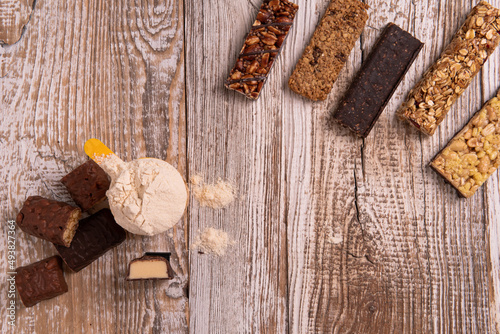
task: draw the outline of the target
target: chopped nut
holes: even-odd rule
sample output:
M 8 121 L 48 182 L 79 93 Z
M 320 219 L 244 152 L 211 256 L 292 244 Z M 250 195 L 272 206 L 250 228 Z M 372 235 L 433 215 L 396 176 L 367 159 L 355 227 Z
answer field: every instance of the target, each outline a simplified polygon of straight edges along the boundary
M 264 0 L 256 19 L 246 39 L 237 61 L 228 78 L 225 83 L 226 87 L 243 94 L 247 97 L 253 99 L 257 99 L 268 76 L 270 71 L 287 35 L 291 28 L 293 20 L 298 9 L 298 6 L 286 0 Z

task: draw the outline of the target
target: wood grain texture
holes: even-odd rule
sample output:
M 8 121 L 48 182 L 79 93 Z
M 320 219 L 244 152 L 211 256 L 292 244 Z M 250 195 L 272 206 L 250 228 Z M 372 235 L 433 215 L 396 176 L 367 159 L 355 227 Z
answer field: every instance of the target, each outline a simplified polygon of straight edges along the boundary
M 59 179 L 84 160 L 83 143 L 90 137 L 100 138 L 125 160 L 146 156 L 164 159 L 174 164 L 186 178 L 199 173 L 210 183 L 222 178 L 233 182 L 239 191 L 237 200 L 222 210 L 201 207 L 191 195 L 186 218 L 172 233 L 151 238 L 130 235 L 126 242 L 78 274 L 66 274 L 70 293 L 28 309 L 21 307 L 16 314 L 19 333 L 140 333 L 500 333 L 500 172 L 495 173 L 471 200 L 462 199 L 428 167 L 428 162 L 500 86 L 500 49 L 494 53 L 433 137 L 425 137 L 394 117 L 406 94 L 443 50 L 476 1 L 422 1 L 368 0 L 370 19 L 327 101 L 313 103 L 292 92 L 286 84 L 329 0 L 295 0 L 300 8 L 293 28 L 258 102 L 251 101 L 222 87 L 261 3 L 255 0 L 242 1 L 214 0 L 117 1 L 87 0 L 72 5 L 60 0 L 38 0 L 20 42 L 0 48 L 0 180 L 4 187 L 0 192 L 1 242 L 5 242 L 7 227 L 4 220 L 14 217 L 27 195 L 39 194 L 70 201 Z M 391 20 L 426 44 L 367 139 L 362 140 L 330 121 L 330 115 L 385 26 Z M 173 251 L 173 268 L 179 276 L 172 284 L 123 281 L 128 261 L 151 249 Z M 188 245 L 206 226 L 225 230 L 235 242 L 222 258 L 189 251 Z M 18 232 L 18 266 L 55 254 L 50 244 Z M 6 251 L 0 247 L 0 291 L 8 290 L 5 281 Z M 6 295 L 0 293 L 0 316 L 6 314 Z M 13 332 L 2 320 L 0 332 Z M 490 1 L 499 8 L 500 0 Z
M 293 229 L 289 229 L 290 331 L 294 333 L 317 332 L 348 333 L 494 333 L 495 304 L 498 313 L 497 289 L 498 281 L 498 224 L 495 213 L 499 204 L 488 186 L 482 189 L 483 194 L 466 201 L 462 200 L 436 175 L 426 167 L 431 158 L 496 90 L 499 83 L 491 67 L 496 61 L 492 58 L 483 73 L 489 73 L 478 77 L 450 114 L 443 131 L 431 138 L 423 137 L 396 119 L 394 113 L 407 92 L 439 54 L 463 21 L 473 4 L 469 2 L 451 2 L 429 1 L 422 2 L 368 1 L 370 17 L 358 48 L 351 56 L 343 75 L 350 81 L 353 75 L 350 65 L 356 66 L 360 55 L 366 58 L 384 26 L 392 21 L 421 39 L 426 46 L 382 115 L 372 133 L 366 140 L 354 139 L 350 142 L 343 140 L 345 131 L 337 126 L 322 132 L 323 117 L 338 100 L 305 108 L 304 115 L 312 115 L 312 127 L 304 132 L 313 137 L 309 156 L 300 165 L 312 165 L 310 177 L 305 177 L 314 195 L 312 201 L 305 199 L 304 193 L 297 193 L 297 207 L 313 205 L 312 209 L 292 221 Z M 334 88 L 341 95 L 346 86 L 341 78 Z M 294 104 L 294 116 L 302 111 Z M 493 188 L 498 188 L 498 181 L 493 179 Z M 311 211 L 315 213 L 315 221 L 310 219 Z M 491 262 L 489 258 L 488 239 L 491 250 Z M 491 197 L 488 204 L 482 199 Z M 333 228 L 335 237 L 329 238 Z
M 5 44 L 10 45 L 16 43 L 21 37 L 23 29 L 28 22 L 34 6 L 35 0 L 2 0 L 0 3 L 0 44 Z
M 193 201 L 189 211 L 190 241 L 207 226 L 225 230 L 236 243 L 228 251 L 222 259 L 191 251 L 190 258 L 190 333 L 238 333 L 251 332 L 260 333 L 287 332 L 287 297 L 286 226 L 283 216 L 283 191 L 285 184 L 283 163 L 282 120 L 283 87 L 291 70 L 290 62 L 287 58 L 291 50 L 287 44 L 270 75 L 269 81 L 257 102 L 248 101 L 239 94 L 227 91 L 223 84 L 233 64 L 260 5 L 246 2 L 217 0 L 208 2 L 186 1 L 186 17 L 198 19 L 186 21 L 186 34 L 187 92 L 188 153 L 189 175 L 202 174 L 207 182 L 212 183 L 220 177 L 232 181 L 238 189 L 238 199 L 226 208 L 219 210 L 199 207 L 198 203 Z M 288 38 L 292 38 L 297 33 L 292 29 Z
M 91 137 L 99 138 L 126 161 L 145 156 L 165 159 L 176 166 L 182 174 L 186 175 L 184 84 L 184 26 L 182 1 L 149 2 L 143 1 L 122 1 L 113 3 L 97 0 L 76 2 L 39 0 L 26 31 L 18 44 L 2 47 L 2 74 L 0 94 L 0 110 L 2 121 L 0 129 L 0 179 L 4 186 L 1 192 L 1 221 L 15 217 L 27 195 L 38 194 L 65 201 L 71 200 L 59 180 L 64 175 L 86 159 L 83 149 L 84 142 Z M 129 235 L 127 241 L 78 274 L 66 273 L 69 293 L 29 308 L 20 307 L 17 312 L 17 333 L 107 333 L 128 332 L 187 333 L 187 300 L 184 291 L 188 276 L 186 225 L 186 220 L 173 230 L 173 238 L 163 235 L 152 238 Z M 179 278 L 173 282 L 128 282 L 124 280 L 129 260 L 141 256 L 144 251 L 173 251 L 173 267 Z M 30 263 L 55 253 L 52 245 L 18 231 L 18 266 Z M 6 253 L 4 247 L 0 251 L 0 268 L 6 268 Z M 6 295 L 1 294 L 0 313 L 5 315 Z M 7 333 L 12 329 L 1 319 L 0 332 Z M 5 244 L 6 225 L 2 223 L 1 243 Z M 2 276 L 0 288 L 6 292 L 6 283 Z

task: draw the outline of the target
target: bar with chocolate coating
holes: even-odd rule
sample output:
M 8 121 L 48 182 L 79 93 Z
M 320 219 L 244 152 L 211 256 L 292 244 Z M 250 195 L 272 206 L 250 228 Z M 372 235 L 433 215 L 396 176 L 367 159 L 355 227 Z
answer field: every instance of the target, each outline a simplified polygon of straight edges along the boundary
M 80 221 L 80 225 L 69 248 L 57 245 L 54 246 L 63 260 L 71 270 L 77 272 L 84 268 L 103 255 L 109 250 L 117 246 L 124 241 L 126 237 L 126 233 L 124 229 L 116 223 L 114 217 L 109 209 L 104 209 Z
M 426 72 L 423 77 L 410 92 L 407 98 L 397 112 L 398 116 L 427 135 L 433 135 L 439 125 L 444 119 L 454 103 L 470 84 L 485 62 L 500 43 L 500 11 L 482 0 L 470 13 L 462 26 L 456 33 L 450 44 L 446 48 L 439 58 Z
M 72 241 L 78 225 L 78 221 L 81 216 L 81 210 L 68 204 L 38 196 L 30 196 L 25 202 L 16 219 L 16 223 L 24 232 L 49 241 L 55 244 L 68 247 Z
M 167 279 L 171 279 L 175 276 L 168 260 L 165 256 L 159 255 L 151 255 L 153 253 L 148 253 L 149 255 L 145 255 L 141 258 L 135 259 L 130 262 L 127 280 L 146 280 L 150 279 L 157 280 Z
M 264 0 L 256 19 L 249 33 L 246 38 L 235 65 L 225 83 L 226 88 L 236 91 L 251 99 L 257 99 L 259 96 L 264 84 L 275 61 L 283 47 L 286 38 L 292 26 L 298 7 L 297 5 L 286 0 Z
M 385 29 L 377 43 L 355 78 L 347 92 L 341 101 L 337 110 L 332 118 L 361 137 L 366 137 L 369 133 L 408 70 L 424 45 L 420 41 L 391 22 Z
M 87 211 L 99 203 L 106 199 L 106 192 L 109 188 L 110 184 L 110 180 L 104 170 L 96 163 L 92 160 L 89 160 L 81 165 L 65 176 L 61 180 L 67 189 L 75 203 L 84 211 Z
M 63 274 L 62 265 L 62 259 L 58 256 L 53 256 L 48 258 L 26 266 L 17 268 L 16 271 L 15 282 L 17 291 L 24 306 L 29 307 L 33 306 L 41 301 L 53 298 L 62 294 L 68 291 L 68 287 Z

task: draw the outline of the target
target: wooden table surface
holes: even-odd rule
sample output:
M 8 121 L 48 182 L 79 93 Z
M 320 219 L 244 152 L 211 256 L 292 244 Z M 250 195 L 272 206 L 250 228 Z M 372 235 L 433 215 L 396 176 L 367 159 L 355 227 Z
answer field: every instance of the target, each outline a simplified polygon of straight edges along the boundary
M 471 199 L 460 199 L 454 190 L 427 166 L 430 160 L 500 86 L 500 49 L 494 53 L 433 137 L 424 136 L 395 118 L 395 111 L 414 84 L 451 39 L 476 1 L 452 0 L 368 0 L 370 19 L 327 101 L 313 103 L 291 92 L 286 83 L 329 0 L 296 0 L 300 8 L 292 32 L 257 103 L 222 87 L 260 5 L 260 0 L 157 0 L 77 1 L 51 0 L 0 0 L 0 38 L 12 44 L 0 46 L 0 214 L 1 218 L 0 251 L 0 333 L 447 333 L 500 333 L 500 205 L 499 174 L 498 170 Z M 79 273 L 65 273 L 70 292 L 27 309 L 17 299 L 16 328 L 7 324 L 7 219 L 14 219 L 26 196 L 38 194 L 63 201 L 71 201 L 59 179 L 87 159 L 82 148 L 85 140 L 98 137 L 126 161 L 146 156 L 163 159 L 175 165 L 185 178 L 201 173 L 209 183 L 221 178 L 231 180 L 238 188 L 238 200 L 220 211 L 202 207 L 191 197 L 185 218 L 169 233 L 149 238 L 129 234 L 127 241 Z M 331 113 L 383 29 L 391 20 L 426 44 L 369 136 L 363 141 L 341 127 L 327 125 Z M 172 251 L 172 265 L 178 277 L 172 282 L 125 282 L 128 261 L 148 251 Z M 207 226 L 225 230 L 235 242 L 222 258 L 189 251 L 189 243 Z M 16 230 L 17 266 L 25 265 L 56 253 L 51 244 Z M 500 7 L 500 0 L 490 2 Z

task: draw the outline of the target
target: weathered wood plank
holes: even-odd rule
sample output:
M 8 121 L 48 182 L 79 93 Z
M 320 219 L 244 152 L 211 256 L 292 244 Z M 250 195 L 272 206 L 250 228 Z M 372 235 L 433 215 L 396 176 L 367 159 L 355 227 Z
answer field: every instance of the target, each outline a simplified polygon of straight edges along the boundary
M 216 0 L 208 2 L 186 1 L 186 48 L 187 62 L 188 158 L 190 175 L 201 173 L 209 183 L 220 177 L 232 181 L 238 189 L 238 199 L 225 209 L 217 210 L 199 207 L 198 203 L 192 201 L 189 213 L 190 229 L 190 241 L 207 226 L 225 230 L 236 242 L 222 258 L 214 258 L 208 255 L 190 252 L 190 333 L 240 333 L 249 332 L 264 333 L 285 332 L 287 327 L 287 299 L 286 222 L 283 218 L 285 180 L 284 175 L 282 133 L 283 125 L 282 112 L 294 112 L 282 106 L 286 99 L 283 89 L 287 77 L 291 72 L 291 64 L 288 58 L 292 49 L 288 43 L 296 38 L 296 31 L 292 32 L 283 52 L 272 71 L 270 79 L 257 102 L 247 100 L 239 94 L 227 91 L 223 84 L 234 62 L 246 35 L 257 13 L 260 3 Z
M 97 0 L 91 0 L 75 3 L 39 0 L 25 34 L 18 44 L 1 48 L 2 68 L 0 99 L 2 124 L 0 128 L 0 179 L 4 185 L 1 194 L 1 219 L 14 218 L 27 195 L 40 194 L 60 200 L 70 200 L 58 179 L 86 159 L 83 150 L 84 141 L 92 137 L 100 138 L 125 160 L 147 156 L 166 159 L 186 175 L 184 81 L 184 34 L 183 1 L 147 2 L 122 1 L 113 3 Z M 188 278 L 187 219 L 173 230 L 173 239 L 165 235 L 149 238 L 129 235 L 126 242 L 79 273 L 66 275 L 69 287 L 67 294 L 28 309 L 20 307 L 17 313 L 17 332 L 57 333 L 72 332 L 96 333 L 135 332 L 187 332 L 188 305 L 184 290 Z M 148 251 L 173 251 L 173 268 L 179 276 L 174 283 L 131 283 L 124 281 L 128 261 Z M 29 263 L 55 253 L 52 246 L 18 231 L 18 265 Z M 0 313 L 5 315 L 6 295 L 2 293 L 0 299 Z M 6 255 L 3 247 L 0 251 L 0 267 L 5 268 Z M 5 334 L 11 328 L 2 320 L 0 331 Z M 1 243 L 5 244 L 6 230 L 2 222 Z M 6 291 L 5 279 L 1 281 L 0 289 Z

